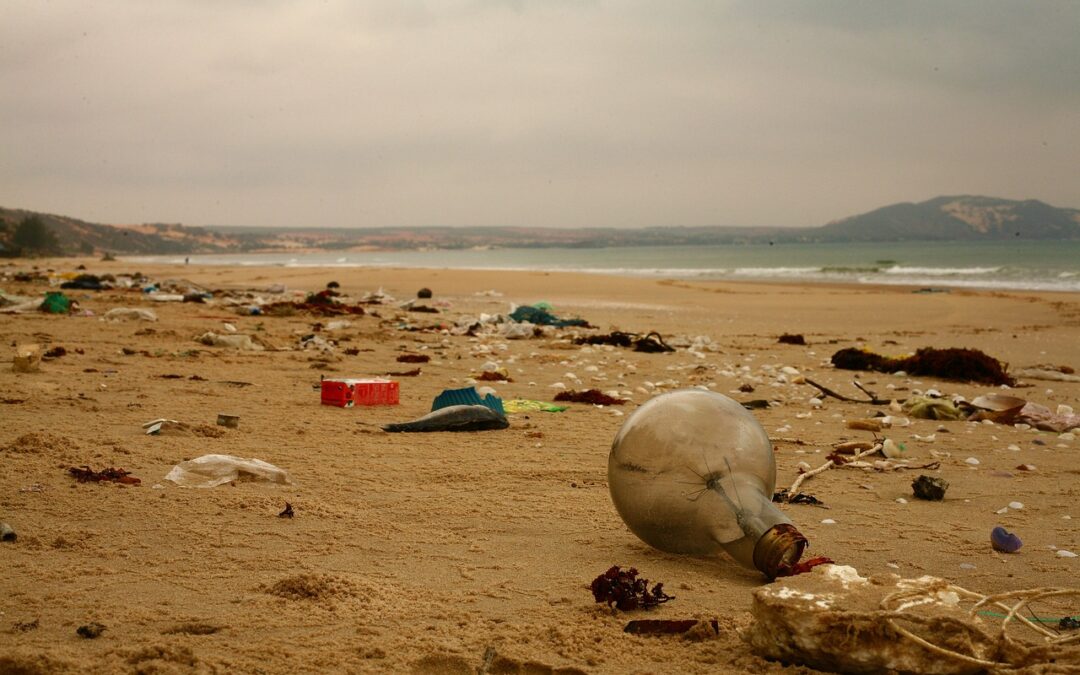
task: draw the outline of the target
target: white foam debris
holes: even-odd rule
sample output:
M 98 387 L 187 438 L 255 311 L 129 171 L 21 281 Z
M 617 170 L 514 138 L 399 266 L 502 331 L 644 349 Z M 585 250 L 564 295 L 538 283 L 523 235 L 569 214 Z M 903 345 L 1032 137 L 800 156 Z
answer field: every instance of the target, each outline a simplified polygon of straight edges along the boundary
M 831 564 L 823 566 L 825 575 L 829 578 L 839 582 L 846 587 L 851 584 L 865 584 L 870 582 L 867 579 L 859 575 L 857 569 L 851 566 Z

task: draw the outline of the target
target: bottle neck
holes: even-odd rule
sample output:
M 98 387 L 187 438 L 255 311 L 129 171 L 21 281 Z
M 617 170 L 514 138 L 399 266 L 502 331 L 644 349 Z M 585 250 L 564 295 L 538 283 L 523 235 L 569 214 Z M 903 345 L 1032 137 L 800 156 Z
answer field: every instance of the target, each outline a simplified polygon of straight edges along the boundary
M 774 526 L 758 539 L 755 545 L 753 555 L 754 566 L 767 576 L 771 580 L 792 569 L 801 557 L 808 543 L 807 539 L 790 523 L 783 523 Z

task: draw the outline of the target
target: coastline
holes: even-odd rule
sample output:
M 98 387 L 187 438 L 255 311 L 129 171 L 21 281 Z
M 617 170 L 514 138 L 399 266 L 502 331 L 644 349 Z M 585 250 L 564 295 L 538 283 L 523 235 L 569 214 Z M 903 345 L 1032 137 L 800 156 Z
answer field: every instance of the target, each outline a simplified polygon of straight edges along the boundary
M 725 560 L 664 554 L 635 539 L 616 515 L 606 488 L 607 449 L 625 417 L 657 391 L 701 385 L 736 398 L 770 398 L 772 407 L 753 413 L 775 442 L 778 487 L 791 484 L 803 460 L 816 467 L 835 442 L 871 437 L 846 428 L 845 420 L 871 416 L 876 407 L 827 399 L 815 407 L 816 390 L 776 376 L 787 365 L 836 390 L 854 394 L 852 373 L 827 366 L 830 353 L 854 345 L 896 355 L 924 346 L 977 348 L 1015 367 L 1042 364 L 1079 366 L 1080 293 L 954 290 L 927 295 L 896 286 L 662 279 L 575 273 L 398 268 L 310 268 L 135 264 L 122 258 L 115 262 L 67 259 L 19 262 L 97 274 L 139 271 L 155 280 L 182 278 L 212 289 L 286 288 L 317 292 L 333 280 L 352 298 L 380 288 L 404 302 L 425 286 L 448 305 L 440 315 L 412 314 L 385 304 L 340 330 L 313 330 L 315 316 L 242 316 L 224 305 L 152 302 L 136 290 L 69 293 L 95 316 L 15 315 L 0 321 L 4 342 L 65 345 L 69 355 L 44 363 L 40 373 L 0 372 L 6 424 L 0 438 L 0 518 L 16 527 L 20 539 L 5 546 L 10 572 L 0 582 L 8 667 L 36 665 L 50 671 L 211 670 L 286 672 L 309 668 L 363 672 L 473 672 L 493 647 L 509 673 L 545 667 L 550 672 L 806 672 L 758 659 L 739 638 L 759 576 Z M 826 555 L 864 574 L 936 575 L 983 592 L 1075 584 L 1077 562 L 1055 556 L 1051 546 L 1080 552 L 1074 464 L 1078 441 L 1008 426 L 916 420 L 892 432 L 920 462 L 937 458 L 952 487 L 944 503 L 911 500 L 912 472 L 830 471 L 803 484 L 829 508 L 787 504 L 783 509 L 811 541 L 811 555 Z M 554 383 L 631 393 L 626 406 L 573 405 L 566 413 L 513 415 L 507 431 L 389 435 L 379 425 L 421 416 L 441 389 L 464 386 L 489 360 L 506 367 L 514 382 L 492 383 L 500 396 L 551 400 Z M 664 354 L 577 347 L 559 339 L 509 340 L 406 330 L 539 301 L 551 302 L 557 315 L 582 316 L 599 330 L 658 331 L 667 339 L 707 337 L 713 348 Z M 203 490 L 179 488 L 162 479 L 175 463 L 210 451 L 263 459 L 291 472 L 294 486 L 242 483 Z M 342 409 L 318 405 L 318 377 L 370 376 L 404 368 L 395 358 L 403 352 L 432 355 L 419 377 L 401 378 L 400 406 Z M 611 565 L 637 568 L 678 598 L 650 612 L 615 613 L 592 601 L 587 584 Z M 720 635 L 690 639 L 638 637 L 621 632 L 632 618 L 717 618 Z M 899 397 L 932 387 L 971 398 L 994 387 L 868 372 L 859 381 L 880 394 Z M 289 351 L 241 352 L 200 345 L 194 338 L 227 322 Z M 74 483 L 63 467 L 83 464 L 121 466 L 143 479 L 140 487 Z M 1080 407 L 1080 384 L 1031 381 L 1011 392 L 1045 405 Z M 1021 533 L 1026 547 L 1014 557 L 993 553 L 986 538 L 996 523 Z M 108 308 L 121 306 L 153 309 L 160 320 L 146 324 L 99 321 Z M 181 419 L 203 432 L 147 437 L 140 425 L 158 417 Z M 299 336 L 314 332 L 360 351 L 326 355 L 297 348 Z M 101 638 L 86 642 L 74 630 L 90 620 L 109 626 Z M 240 415 L 238 430 L 213 425 L 218 412 Z M 805 334 L 808 347 L 776 344 L 782 333 Z M 42 292 L 47 285 L 4 283 L 4 292 Z M 277 518 L 285 500 L 297 508 L 294 519 Z M 1014 499 L 1026 505 L 1022 511 L 995 513 Z

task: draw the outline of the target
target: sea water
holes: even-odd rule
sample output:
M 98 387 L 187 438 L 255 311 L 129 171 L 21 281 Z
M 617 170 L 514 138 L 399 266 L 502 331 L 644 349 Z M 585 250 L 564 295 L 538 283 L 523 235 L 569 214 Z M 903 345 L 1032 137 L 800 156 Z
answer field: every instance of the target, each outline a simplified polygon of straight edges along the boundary
M 904 285 L 931 288 L 963 287 L 989 289 L 1080 291 L 1080 241 L 998 241 L 964 242 L 936 242 L 739 244 L 704 246 L 577 248 L 522 248 L 403 250 L 351 252 L 217 254 L 189 256 L 192 263 L 250 266 L 317 267 L 399 267 L 410 268 L 568 271 L 663 278 L 714 280 L 733 280 Z M 184 256 L 143 256 L 131 261 L 184 263 Z

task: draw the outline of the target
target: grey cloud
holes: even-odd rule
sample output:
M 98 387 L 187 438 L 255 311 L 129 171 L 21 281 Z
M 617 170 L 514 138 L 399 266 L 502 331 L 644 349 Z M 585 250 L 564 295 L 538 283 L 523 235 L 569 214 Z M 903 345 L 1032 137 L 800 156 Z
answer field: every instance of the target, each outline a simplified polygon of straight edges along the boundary
M 0 26 L 0 176 L 5 204 L 120 222 L 147 219 L 199 223 L 368 225 L 481 224 L 638 226 L 652 224 L 815 224 L 885 203 L 953 192 L 976 192 L 1080 206 L 1080 191 L 1069 169 L 1080 150 L 1078 4 L 1056 2 L 778 3 L 466 1 L 458 2 L 246 2 L 78 3 L 20 4 Z

